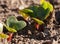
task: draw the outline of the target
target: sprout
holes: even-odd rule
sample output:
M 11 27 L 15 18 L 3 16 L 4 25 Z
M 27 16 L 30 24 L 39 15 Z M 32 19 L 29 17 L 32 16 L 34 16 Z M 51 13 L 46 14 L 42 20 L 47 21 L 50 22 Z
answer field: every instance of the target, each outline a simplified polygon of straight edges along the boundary
M 16 32 L 22 29 L 27 25 L 25 21 L 22 21 L 22 20 L 21 21 L 18 21 L 15 16 L 10 16 L 7 20 L 6 24 L 3 25 L 6 27 L 7 30 L 11 32 Z M 6 25 L 7 24 L 7 25 Z

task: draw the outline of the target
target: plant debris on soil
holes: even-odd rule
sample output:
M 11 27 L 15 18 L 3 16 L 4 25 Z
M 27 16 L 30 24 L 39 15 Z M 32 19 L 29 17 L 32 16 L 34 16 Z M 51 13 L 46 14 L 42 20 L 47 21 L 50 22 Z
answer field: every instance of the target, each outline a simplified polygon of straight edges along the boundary
M 31 24 L 26 26 L 23 30 L 21 30 L 16 33 L 14 33 L 12 38 L 11 42 L 7 43 L 10 44 L 60 44 L 60 0 L 48 0 L 51 4 L 52 2 L 52 4 L 54 7 L 54 9 L 52 13 L 51 12 L 51 16 L 48 17 L 50 18 L 46 18 L 48 19 L 44 21 L 45 23 L 45 25 L 40 26 L 39 30 L 38 30 L 34 27 L 34 23 Z M 26 5 L 24 6 L 29 6 L 30 4 L 34 5 L 32 4 L 37 4 L 35 5 L 39 4 L 39 0 L 0 0 L 0 22 L 5 22 L 9 16 L 13 16 L 17 17 L 18 20 L 24 20 L 20 15 L 18 12 L 20 10 L 18 8 L 22 5 L 24 5 L 20 2 L 24 1 L 22 2 Z M 5 27 L 4 26 L 4 30 L 3 30 L 5 34 L 6 34 L 10 33 L 6 30 L 5 31 Z M 29 22 L 32 22 L 32 20 L 29 20 Z M 28 23 L 27 22 L 27 24 L 28 24 Z

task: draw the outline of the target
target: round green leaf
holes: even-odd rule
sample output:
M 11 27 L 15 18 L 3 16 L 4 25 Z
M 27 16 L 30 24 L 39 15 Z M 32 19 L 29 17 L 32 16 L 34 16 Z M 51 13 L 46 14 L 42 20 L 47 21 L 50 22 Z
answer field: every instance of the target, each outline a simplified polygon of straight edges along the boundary
M 25 21 L 19 21 L 14 16 L 11 16 L 7 19 L 7 25 L 9 29 L 13 29 L 11 31 L 13 30 L 15 31 L 15 30 L 17 31 L 23 29 L 26 26 L 26 22 Z M 10 27 L 10 28 L 9 27 Z M 10 30 L 9 31 L 10 31 Z

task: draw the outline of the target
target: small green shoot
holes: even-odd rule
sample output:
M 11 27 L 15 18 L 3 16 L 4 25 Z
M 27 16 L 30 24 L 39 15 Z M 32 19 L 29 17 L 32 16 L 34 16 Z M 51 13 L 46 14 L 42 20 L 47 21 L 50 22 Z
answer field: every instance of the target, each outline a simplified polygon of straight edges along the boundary
M 15 32 L 22 29 L 27 25 L 26 22 L 21 20 L 22 21 L 19 21 L 15 18 L 17 17 L 11 16 L 7 19 L 6 25 L 7 24 L 8 27 L 6 28 L 10 27 L 11 32 L 13 29 L 14 31 L 12 32 Z M 6 27 L 6 26 L 5 25 L 5 27 Z M 12 29 L 12 30 L 11 31 L 11 29 Z
M 42 21 L 44 20 L 47 19 L 48 16 L 50 15 L 50 12 L 52 12 L 53 11 L 53 5 L 47 1 L 45 0 L 42 0 L 40 1 L 40 5 L 34 5 L 19 11 L 21 11 L 22 16 L 26 18 L 25 16 L 27 16 L 27 17 L 30 16 L 32 18 L 33 17 L 34 19 L 32 19 L 36 21 L 36 19 L 38 19 Z M 39 25 L 41 22 L 40 21 L 37 22 Z M 24 13 L 24 15 L 23 14 Z M 24 15 L 26 15 L 24 16 Z M 38 23 L 39 22 L 39 23 Z

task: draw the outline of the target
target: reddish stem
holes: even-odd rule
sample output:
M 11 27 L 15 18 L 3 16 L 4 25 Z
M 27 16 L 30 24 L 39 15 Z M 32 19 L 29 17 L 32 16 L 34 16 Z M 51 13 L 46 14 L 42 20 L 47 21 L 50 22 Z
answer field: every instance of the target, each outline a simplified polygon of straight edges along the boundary
M 39 29 L 39 24 L 35 24 L 36 29 Z
M 10 33 L 9 36 L 9 38 L 7 40 L 10 42 L 12 38 L 13 34 L 14 33 Z

